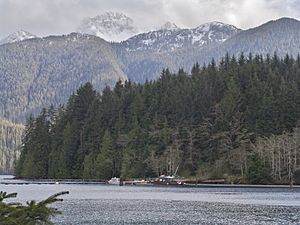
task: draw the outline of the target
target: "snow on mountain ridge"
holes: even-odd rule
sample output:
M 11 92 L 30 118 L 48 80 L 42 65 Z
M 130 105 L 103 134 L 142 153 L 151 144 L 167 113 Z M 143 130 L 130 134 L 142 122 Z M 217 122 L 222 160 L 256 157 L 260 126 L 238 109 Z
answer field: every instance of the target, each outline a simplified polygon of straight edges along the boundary
M 149 32 L 137 34 L 138 30 L 134 23 L 134 21 L 123 13 L 113 12 L 105 12 L 104 14 L 96 16 L 92 18 L 85 18 L 81 23 L 77 30 L 81 34 L 93 35 L 105 39 L 106 41 L 119 42 L 129 51 L 145 51 L 143 50 L 160 52 L 165 51 L 173 51 L 179 48 L 199 47 L 211 44 L 212 43 L 220 43 L 225 41 L 231 36 L 239 31 L 239 29 L 231 25 L 218 22 L 212 22 L 203 24 L 191 29 L 184 28 L 186 29 L 179 28 L 176 24 L 169 22 L 164 23 L 161 27 Z M 0 44 L 14 42 L 37 37 L 25 31 L 19 31 L 11 35 L 2 41 Z
M 223 42 L 233 35 L 241 30 L 232 25 L 226 24 L 219 22 L 209 22 L 201 25 L 195 28 L 189 29 L 161 29 L 154 31 L 149 32 L 136 35 L 121 43 L 128 51 L 153 51 L 155 52 L 172 51 L 176 50 L 180 48 L 201 47 L 211 44 L 217 44 Z M 170 26 L 171 23 L 166 26 Z
M 36 38 L 37 36 L 30 33 L 26 31 L 22 30 L 18 31 L 17 31 L 13 33 L 1 40 L 0 41 L 0 45 L 8 43 L 11 43 L 21 41 L 28 39 Z
M 138 30 L 134 23 L 134 21 L 123 13 L 113 12 L 104 12 L 106 13 L 91 18 L 87 18 L 83 19 L 77 30 L 80 33 L 84 33 L 93 35 L 98 36 L 108 41 L 112 41 L 117 42 L 124 40 L 138 33 Z

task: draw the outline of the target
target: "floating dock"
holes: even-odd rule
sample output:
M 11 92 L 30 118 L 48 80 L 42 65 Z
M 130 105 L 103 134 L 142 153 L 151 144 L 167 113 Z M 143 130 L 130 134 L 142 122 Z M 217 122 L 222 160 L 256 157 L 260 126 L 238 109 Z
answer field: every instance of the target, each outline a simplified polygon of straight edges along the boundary
M 24 185 L 35 184 L 39 185 L 46 184 L 51 184 L 55 185 L 60 184 L 106 184 L 106 181 L 104 180 L 95 180 L 77 179 L 35 179 L 18 180 L 14 179 L 4 179 L 0 181 L 0 184 L 5 185 Z

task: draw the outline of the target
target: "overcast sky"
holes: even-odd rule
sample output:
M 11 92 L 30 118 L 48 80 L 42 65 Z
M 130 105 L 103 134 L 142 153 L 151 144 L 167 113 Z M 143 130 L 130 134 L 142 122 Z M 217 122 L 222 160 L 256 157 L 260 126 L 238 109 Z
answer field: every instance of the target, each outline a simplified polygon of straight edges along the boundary
M 142 30 L 146 30 L 154 27 L 158 27 L 166 21 L 170 21 L 175 23 L 181 27 L 195 27 L 203 23 L 213 21 L 219 21 L 231 24 L 243 29 L 253 27 L 261 24 L 269 20 L 276 19 L 282 17 L 292 17 L 300 20 L 300 0 L 0 0 L 0 39 L 15 31 L 22 29 L 30 32 L 39 36 L 43 36 L 51 34 L 65 34 L 74 31 L 84 17 L 93 17 L 107 11 L 116 11 L 124 13 L 133 19 L 138 27 Z

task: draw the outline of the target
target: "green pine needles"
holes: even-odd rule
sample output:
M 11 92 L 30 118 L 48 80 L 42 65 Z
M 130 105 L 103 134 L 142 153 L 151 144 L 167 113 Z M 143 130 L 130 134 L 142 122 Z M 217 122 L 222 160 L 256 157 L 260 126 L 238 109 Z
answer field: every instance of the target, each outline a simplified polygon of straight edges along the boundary
M 50 219 L 54 216 L 61 213 L 60 211 L 55 208 L 48 206 L 51 204 L 59 201 L 63 201 L 63 199 L 57 197 L 70 193 L 68 191 L 62 192 L 55 194 L 44 200 L 37 202 L 33 200 L 28 202 L 24 205 L 20 203 L 10 202 L 6 202 L 8 199 L 17 197 L 17 193 L 9 193 L 1 191 L 0 194 L 0 224 L 11 225 L 21 225 L 19 224 L 28 225 L 36 225 L 40 224 L 47 225 L 51 225 L 53 224 Z

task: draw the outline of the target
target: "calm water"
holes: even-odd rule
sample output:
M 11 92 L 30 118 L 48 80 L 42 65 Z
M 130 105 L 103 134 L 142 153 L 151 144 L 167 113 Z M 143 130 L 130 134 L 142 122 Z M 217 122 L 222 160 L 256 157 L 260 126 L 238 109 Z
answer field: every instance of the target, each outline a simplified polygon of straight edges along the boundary
M 149 187 L 94 185 L 39 185 L 35 184 L 25 185 L 0 185 L 0 190 L 11 192 L 18 192 L 18 200 L 23 201 L 34 199 L 43 199 L 54 193 L 67 190 L 71 193 L 63 197 L 66 201 L 55 204 L 64 213 L 52 220 L 57 224 L 156 224 L 270 224 L 300 224 L 300 188 L 195 188 Z

